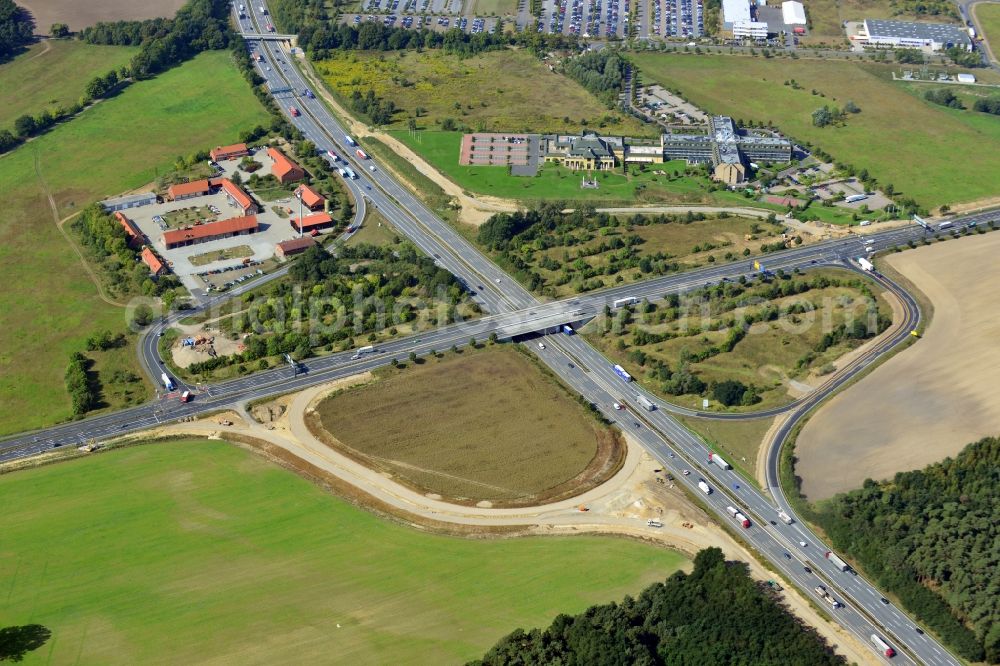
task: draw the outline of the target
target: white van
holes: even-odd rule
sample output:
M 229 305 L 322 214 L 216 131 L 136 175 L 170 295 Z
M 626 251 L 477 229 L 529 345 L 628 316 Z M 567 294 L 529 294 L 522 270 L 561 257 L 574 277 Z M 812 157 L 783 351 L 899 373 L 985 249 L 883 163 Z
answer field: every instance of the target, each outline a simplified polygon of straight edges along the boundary
M 872 225 L 870 220 L 864 220 L 859 223 L 859 226 L 863 227 Z

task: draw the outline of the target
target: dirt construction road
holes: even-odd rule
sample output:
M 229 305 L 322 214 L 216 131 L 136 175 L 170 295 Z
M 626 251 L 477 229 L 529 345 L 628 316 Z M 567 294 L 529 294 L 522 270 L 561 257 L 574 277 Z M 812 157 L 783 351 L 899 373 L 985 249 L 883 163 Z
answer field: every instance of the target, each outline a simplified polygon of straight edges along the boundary
M 803 491 L 813 502 L 861 486 L 865 478 L 885 479 L 900 471 L 917 469 L 956 454 L 969 443 L 1000 432 L 1000 402 L 994 390 L 1000 364 L 1000 309 L 998 305 L 1000 274 L 995 265 L 1000 248 L 1000 233 L 993 232 L 935 244 L 891 256 L 885 260 L 924 293 L 934 306 L 934 318 L 921 340 L 830 401 L 805 425 L 796 445 L 797 473 L 803 480 Z

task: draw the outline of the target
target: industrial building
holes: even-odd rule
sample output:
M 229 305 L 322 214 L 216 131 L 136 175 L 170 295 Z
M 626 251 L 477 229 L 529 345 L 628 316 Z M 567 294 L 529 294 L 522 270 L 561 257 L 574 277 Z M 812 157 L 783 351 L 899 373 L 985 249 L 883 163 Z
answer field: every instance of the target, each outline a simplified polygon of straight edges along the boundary
M 151 274 L 155 277 L 159 276 L 166 272 L 166 268 L 161 259 L 147 246 L 141 250 L 140 257 L 150 270 Z
M 245 143 L 241 143 L 232 145 L 216 147 L 210 151 L 210 157 L 212 161 L 216 162 L 235 159 L 250 155 L 250 151 Z
M 157 195 L 153 192 L 145 192 L 117 197 L 108 199 L 101 202 L 106 211 L 113 212 L 141 206 L 155 204 L 157 201 Z
M 141 231 L 130 218 L 120 211 L 114 211 L 114 217 L 122 227 L 128 239 L 128 245 L 134 248 L 144 244 L 144 237 Z
M 316 242 L 312 236 L 304 236 L 302 237 L 284 241 L 279 243 L 275 247 L 275 255 L 279 258 L 286 258 L 304 252 L 316 244 Z
M 319 211 L 325 209 L 326 199 L 308 185 L 304 184 L 298 186 L 294 192 L 294 196 L 299 199 L 306 208 L 312 211 Z
M 787 0 L 781 4 L 782 18 L 785 25 L 793 26 L 798 25 L 806 25 L 806 14 L 802 3 L 795 0 Z
M 972 51 L 972 41 L 966 29 L 960 26 L 947 24 L 897 21 L 872 19 L 866 19 L 860 32 L 856 39 L 862 43 L 877 48 L 911 48 L 934 52 L 956 47 Z
M 305 171 L 297 164 L 275 148 L 270 147 L 266 150 L 268 155 L 272 160 L 271 173 L 280 183 L 285 184 L 298 181 L 305 178 Z
M 199 225 L 164 232 L 162 236 L 163 245 L 168 250 L 180 247 L 241 235 L 256 233 L 260 228 L 255 214 Z
M 551 135 L 544 137 L 543 141 L 545 162 L 554 162 L 574 170 L 613 170 L 617 162 L 612 145 L 616 142 L 619 147 L 623 145 L 621 139 L 616 139 L 612 137 L 602 137 L 592 133 L 586 133 L 581 136 Z
M 253 215 L 259 212 L 257 204 L 250 197 L 245 191 L 228 179 L 214 179 L 212 180 L 220 183 L 222 191 L 226 194 L 228 202 L 241 210 L 243 216 Z
M 716 178 L 731 185 L 744 181 L 751 162 L 783 163 L 791 161 L 792 145 L 787 139 L 769 132 L 740 130 L 730 117 L 716 116 L 709 119 L 709 130 L 707 134 L 687 134 L 665 133 L 657 140 L 602 136 L 589 131 L 580 136 L 560 135 L 545 135 L 540 138 L 545 162 L 558 164 L 574 170 L 610 170 L 624 164 L 657 164 L 672 160 L 682 159 L 693 164 L 710 164 L 715 170 Z
M 290 224 L 295 231 L 302 233 L 309 233 L 332 227 L 334 223 L 332 217 L 326 213 L 315 213 L 301 218 L 296 217 L 290 219 Z
M 173 201 L 178 201 L 207 195 L 211 192 L 212 187 L 208 179 L 201 179 L 199 180 L 176 184 L 169 186 L 167 192 L 167 199 Z
M 766 40 L 770 31 L 766 22 L 741 20 L 734 22 L 732 30 L 734 37 L 744 39 Z
M 722 0 L 723 26 L 726 30 L 733 30 L 734 26 L 737 22 L 751 22 L 753 19 L 749 0 Z

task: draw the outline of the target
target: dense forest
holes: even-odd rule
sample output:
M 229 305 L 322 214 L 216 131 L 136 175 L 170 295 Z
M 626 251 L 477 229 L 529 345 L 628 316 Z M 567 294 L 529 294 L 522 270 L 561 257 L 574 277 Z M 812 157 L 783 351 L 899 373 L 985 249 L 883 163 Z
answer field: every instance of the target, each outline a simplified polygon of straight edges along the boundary
M 246 363 L 256 360 L 259 370 L 268 367 L 267 357 L 290 353 L 298 360 L 309 357 L 317 349 L 347 349 L 353 346 L 355 336 L 373 342 L 380 333 L 394 334 L 396 328 L 413 326 L 421 322 L 446 324 L 477 310 L 466 291 L 451 273 L 437 266 L 433 260 L 419 254 L 408 241 L 386 247 L 369 245 L 338 246 L 334 255 L 317 245 L 298 257 L 290 267 L 288 279 L 276 281 L 243 296 L 244 313 L 218 323 L 222 331 L 246 335 L 244 352 L 233 356 L 212 358 L 188 367 L 193 374 L 210 373 L 217 368 L 235 364 L 240 373 L 248 371 Z
M 32 41 L 34 25 L 30 15 L 22 8 L 18 6 L 11 0 L 0 0 L 0 63 L 15 54 L 25 45 Z
M 159 18 L 142 21 L 122 21 L 111 23 L 99 23 L 82 31 L 80 37 L 88 43 L 107 45 L 137 45 L 141 48 L 127 67 L 133 78 L 146 78 L 193 57 L 202 51 L 224 49 L 230 45 L 234 37 L 229 25 L 230 3 L 225 0 L 189 0 L 172 19 Z
M 1000 663 L 1000 525 L 1000 438 L 990 437 L 968 446 L 954 459 L 950 458 L 921 470 L 897 474 L 893 480 L 881 483 L 867 480 L 863 487 L 823 504 L 817 517 L 837 548 L 856 559 L 877 582 L 897 595 L 907 608 L 942 637 L 956 651 L 969 660 Z
M 726 562 L 720 549 L 710 548 L 697 553 L 691 574 L 679 572 L 643 591 L 637 598 L 626 597 L 622 603 L 593 606 L 577 616 L 559 615 L 546 630 L 517 630 L 499 641 L 480 661 L 472 662 L 472 666 L 531 665 L 592 666 L 614 665 L 703 664 L 769 664 L 819 666 L 846 663 L 831 651 L 821 638 L 783 609 L 767 586 L 750 578 L 745 563 Z
M 627 64 L 626 60 L 613 50 L 604 49 L 599 51 L 589 51 L 566 61 L 562 68 L 565 74 L 574 79 L 590 92 L 609 105 L 617 104 L 617 98 L 623 87 Z

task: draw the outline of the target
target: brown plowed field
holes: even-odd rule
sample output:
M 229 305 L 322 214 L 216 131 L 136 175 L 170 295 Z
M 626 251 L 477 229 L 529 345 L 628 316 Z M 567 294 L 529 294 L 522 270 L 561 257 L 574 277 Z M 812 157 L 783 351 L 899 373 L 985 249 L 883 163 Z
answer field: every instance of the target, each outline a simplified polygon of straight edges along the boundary
M 382 376 L 373 383 L 334 394 L 317 405 L 314 415 L 306 415 L 310 428 L 323 442 L 417 490 L 433 493 L 460 503 L 490 502 L 494 506 L 524 506 L 556 501 L 583 492 L 613 475 L 620 467 L 626 450 L 619 434 L 590 418 L 561 384 L 544 374 L 533 361 L 503 345 L 470 353 L 450 354 Z
M 887 361 L 865 378 L 830 401 L 804 427 L 796 443 L 797 473 L 802 479 L 802 491 L 813 502 L 861 486 L 865 478 L 885 479 L 900 471 L 916 469 L 954 455 L 971 442 L 1000 432 L 1000 401 L 996 394 L 996 381 L 1000 373 L 1000 272 L 995 261 L 1000 251 L 1000 233 L 989 233 L 935 244 L 894 255 L 885 260 L 924 293 L 934 306 L 933 322 L 918 343 Z
M 46 34 L 53 23 L 66 23 L 73 32 L 92 25 L 100 21 L 137 20 L 160 17 L 173 17 L 177 10 L 184 4 L 184 0 L 20 0 L 16 3 L 28 10 L 35 19 L 37 33 Z

